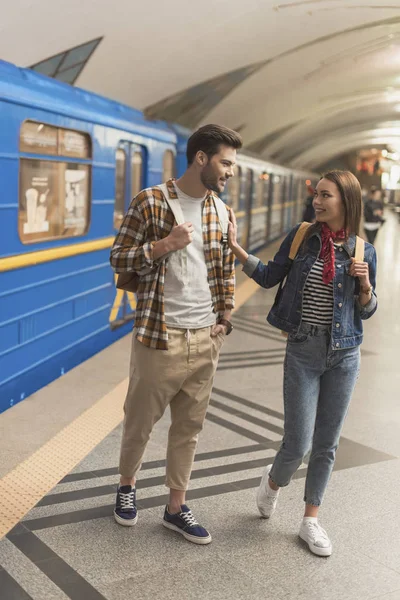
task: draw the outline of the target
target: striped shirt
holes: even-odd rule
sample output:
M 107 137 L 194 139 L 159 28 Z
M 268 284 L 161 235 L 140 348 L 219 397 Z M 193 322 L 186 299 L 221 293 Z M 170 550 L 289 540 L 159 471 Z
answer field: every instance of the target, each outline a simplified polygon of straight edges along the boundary
M 303 297 L 302 321 L 312 324 L 319 325 L 331 325 L 333 317 L 333 280 L 328 284 L 323 283 L 322 277 L 324 261 L 320 258 L 318 258 L 311 269 L 304 288 Z M 339 246 L 334 244 L 336 250 Z
M 164 286 L 167 261 L 162 259 L 155 261 L 153 257 L 153 248 L 155 243 L 169 235 L 175 223 L 174 217 L 160 188 L 154 187 L 141 191 L 132 201 L 129 209 L 124 218 L 111 250 L 110 261 L 116 273 L 136 272 L 140 275 L 135 320 L 135 326 L 137 330 L 137 339 L 146 346 L 159 349 L 168 349 L 168 336 L 164 308 Z M 213 199 L 213 192 L 209 191 L 204 201 L 202 217 L 204 252 L 214 312 L 220 315 L 234 307 L 234 293 L 235 279 L 234 256 L 228 245 L 221 243 L 222 235 L 220 224 Z M 167 182 L 168 191 L 171 198 L 178 198 L 172 179 Z

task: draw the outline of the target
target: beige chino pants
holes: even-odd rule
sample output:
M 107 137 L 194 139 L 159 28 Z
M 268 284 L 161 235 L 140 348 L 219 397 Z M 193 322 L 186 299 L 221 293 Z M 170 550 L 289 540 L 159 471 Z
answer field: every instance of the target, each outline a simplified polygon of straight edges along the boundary
M 171 413 L 171 423 L 168 440 L 166 474 L 166 486 L 173 489 L 186 490 L 189 482 L 199 433 L 202 429 L 212 389 L 213 380 L 217 366 L 219 354 L 224 338 L 223 333 L 211 338 L 211 327 L 189 330 L 168 328 L 168 350 L 159 350 L 146 347 L 136 339 L 136 333 L 134 329 L 132 345 L 130 382 L 124 407 L 125 415 L 119 469 L 121 476 L 128 478 L 136 477 L 141 465 L 144 452 L 152 430 L 155 424 L 163 415 L 169 404 Z

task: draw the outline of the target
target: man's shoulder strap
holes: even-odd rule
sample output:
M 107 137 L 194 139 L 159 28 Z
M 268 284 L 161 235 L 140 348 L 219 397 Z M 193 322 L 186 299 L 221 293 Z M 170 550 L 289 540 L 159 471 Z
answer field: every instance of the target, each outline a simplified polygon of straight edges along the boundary
M 299 227 L 297 231 L 293 240 L 290 248 L 289 259 L 294 260 L 297 254 L 301 244 L 303 241 L 307 230 L 311 223 L 307 222 L 302 222 Z
M 223 236 L 223 243 L 227 243 L 228 237 L 228 232 L 229 218 L 227 206 L 217 195 L 213 195 L 214 204 L 215 206 Z
M 166 183 L 155 186 L 160 189 L 173 214 L 176 221 L 177 225 L 181 225 L 185 222 L 181 206 L 178 198 L 172 198 L 169 193 L 168 188 Z

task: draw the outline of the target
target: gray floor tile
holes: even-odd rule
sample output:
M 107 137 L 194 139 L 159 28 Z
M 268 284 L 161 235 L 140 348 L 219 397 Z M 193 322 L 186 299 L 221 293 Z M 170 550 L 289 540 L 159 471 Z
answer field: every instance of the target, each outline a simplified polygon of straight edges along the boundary
M 400 600 L 400 587 L 399 589 L 395 591 L 388 594 L 376 596 L 367 599 L 370 600 Z
M 391 568 L 400 575 L 400 528 L 399 513 L 397 509 L 389 510 L 382 505 L 382 512 L 379 517 L 363 519 L 346 528 L 346 533 L 349 545 L 354 548 L 354 552 L 358 548 L 366 556 L 381 564 Z
M 334 554 L 328 558 L 316 557 L 311 553 L 303 542 L 299 541 L 296 534 L 285 534 L 280 541 L 274 539 L 264 553 L 253 556 L 250 562 L 240 555 L 233 558 L 235 566 L 263 586 L 286 593 L 286 597 L 291 600 L 364 600 L 371 597 L 375 594 L 390 592 L 399 588 L 399 575 L 390 569 L 356 553 L 351 549 L 342 546 L 334 548 Z
M 132 593 L 141 600 L 152 600 L 160 598 L 167 600 L 174 600 L 178 598 L 183 600 L 201 600 L 205 597 L 209 600 L 250 600 L 265 600 L 268 596 L 268 590 L 253 581 L 250 577 L 243 573 L 239 573 L 234 566 L 227 564 L 224 560 L 212 558 L 199 560 L 195 565 L 177 564 L 174 557 L 170 557 L 163 570 L 157 570 L 153 572 L 151 577 L 142 575 L 111 585 L 100 585 L 98 589 L 103 593 L 107 600 L 124 600 Z M 283 600 L 284 596 L 278 590 L 273 597 L 277 600 Z M 207 552 L 207 548 L 203 548 L 204 556 Z
M 68 596 L 57 587 L 53 582 L 48 579 L 44 573 L 19 550 L 8 539 L 4 538 L 0 543 L 0 564 L 7 572 L 26 592 L 32 600 L 67 600 Z M 5 600 L 14 600 L 13 596 L 3 595 L 6 592 L 0 586 L 0 597 Z M 16 597 L 15 600 L 25 600 L 21 594 L 20 598 Z
M 163 527 L 161 522 L 163 510 L 161 508 L 156 511 L 146 510 L 140 511 L 138 524 L 131 528 L 124 528 L 116 524 L 112 517 L 35 532 L 40 539 L 91 583 L 95 588 L 100 583 L 109 583 L 129 578 L 134 575 L 144 574 L 153 572 L 155 560 L 159 566 L 172 560 L 178 564 L 195 562 L 204 557 L 205 548 L 196 547 Z

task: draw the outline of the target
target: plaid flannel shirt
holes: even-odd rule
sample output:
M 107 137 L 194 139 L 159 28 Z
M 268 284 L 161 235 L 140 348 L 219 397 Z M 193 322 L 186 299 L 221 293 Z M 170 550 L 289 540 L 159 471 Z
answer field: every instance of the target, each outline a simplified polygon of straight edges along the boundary
M 153 255 L 153 247 L 155 243 L 169 235 L 175 223 L 173 214 L 160 188 L 155 187 L 142 190 L 132 201 L 129 209 L 124 218 L 111 250 L 110 261 L 116 273 L 136 272 L 140 278 L 137 296 L 135 323 L 137 330 L 137 339 L 149 348 L 168 349 L 168 337 L 164 309 L 164 282 L 168 258 L 155 261 Z M 222 234 L 217 212 L 213 200 L 213 193 L 209 191 L 204 202 L 202 219 L 204 251 L 214 312 L 220 315 L 234 307 L 234 293 L 235 279 L 234 256 L 227 243 L 222 244 Z M 178 198 L 171 178 L 166 184 L 171 198 Z

